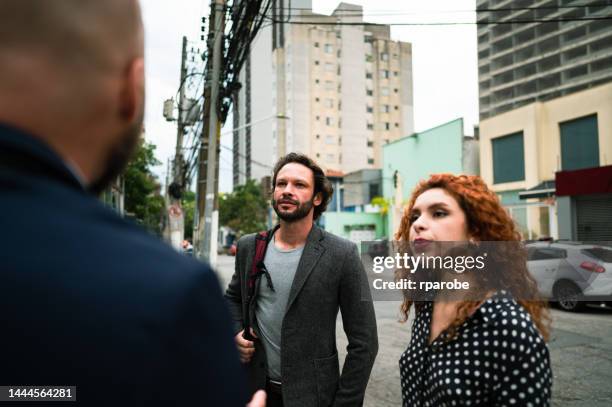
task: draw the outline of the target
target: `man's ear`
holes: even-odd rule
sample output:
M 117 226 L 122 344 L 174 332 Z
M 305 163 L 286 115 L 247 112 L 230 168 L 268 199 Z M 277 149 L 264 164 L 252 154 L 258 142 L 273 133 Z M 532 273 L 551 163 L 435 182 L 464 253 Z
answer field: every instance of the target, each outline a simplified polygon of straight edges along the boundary
M 321 192 L 320 192 L 316 194 L 313 200 L 313 205 L 315 206 L 319 206 L 322 202 L 322 196 Z
M 144 106 L 144 88 L 145 84 L 144 73 L 144 58 L 136 58 L 130 62 L 125 71 L 122 81 L 119 98 L 119 113 L 121 118 L 127 122 L 133 122 L 140 119 Z

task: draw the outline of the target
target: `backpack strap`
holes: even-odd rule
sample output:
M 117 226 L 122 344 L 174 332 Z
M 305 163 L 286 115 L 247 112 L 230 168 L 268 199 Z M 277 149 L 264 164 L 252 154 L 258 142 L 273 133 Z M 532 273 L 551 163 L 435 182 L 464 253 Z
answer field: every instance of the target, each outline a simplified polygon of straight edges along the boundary
M 256 294 L 257 281 L 263 274 L 266 277 L 268 285 L 273 292 L 274 289 L 271 278 L 265 267 L 264 262 L 266 252 L 273 235 L 280 226 L 281 225 L 276 225 L 273 229 L 266 231 L 259 232 L 255 238 L 255 252 L 250 270 L 248 275 L 247 288 L 248 292 L 247 301 L 250 307 L 252 300 Z M 251 322 L 248 320 L 251 319 L 247 316 L 244 320 L 244 338 L 249 340 L 253 339 L 250 333 Z

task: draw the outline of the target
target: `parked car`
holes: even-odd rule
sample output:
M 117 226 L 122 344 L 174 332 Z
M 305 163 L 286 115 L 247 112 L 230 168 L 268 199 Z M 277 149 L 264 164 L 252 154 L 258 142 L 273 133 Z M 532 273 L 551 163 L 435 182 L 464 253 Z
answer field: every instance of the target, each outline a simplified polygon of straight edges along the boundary
M 584 308 L 587 303 L 598 303 L 605 302 L 609 304 L 612 299 L 612 247 L 605 245 L 588 244 L 580 242 L 572 242 L 558 241 L 556 242 L 539 242 L 527 244 L 528 256 L 527 266 L 529 271 L 536 281 L 541 295 L 550 300 L 564 310 L 569 311 L 578 311 Z
M 389 241 L 386 239 L 379 239 L 368 243 L 367 251 L 369 256 L 373 259 L 379 256 L 389 256 Z

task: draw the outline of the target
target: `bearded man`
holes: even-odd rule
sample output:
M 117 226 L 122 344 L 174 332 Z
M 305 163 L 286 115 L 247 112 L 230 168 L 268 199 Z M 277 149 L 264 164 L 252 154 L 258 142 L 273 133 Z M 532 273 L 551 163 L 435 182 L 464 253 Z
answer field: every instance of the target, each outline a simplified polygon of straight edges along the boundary
M 279 225 L 266 234 L 267 244 L 263 264 L 256 264 L 260 278 L 253 279 L 253 269 L 258 235 L 247 235 L 238 241 L 234 274 L 226 292 L 235 324 L 235 339 L 242 362 L 248 366 L 253 389 L 267 389 L 268 407 L 283 406 L 362 406 L 365 391 L 378 348 L 376 320 L 366 276 L 355 244 L 324 231 L 313 223 L 325 210 L 333 192 L 330 182 L 316 163 L 305 155 L 290 153 L 276 163 L 273 174 L 273 207 L 280 221 Z M 347 355 L 341 373 L 336 344 L 336 322 L 339 309 L 342 316 L 343 327 L 348 339 Z

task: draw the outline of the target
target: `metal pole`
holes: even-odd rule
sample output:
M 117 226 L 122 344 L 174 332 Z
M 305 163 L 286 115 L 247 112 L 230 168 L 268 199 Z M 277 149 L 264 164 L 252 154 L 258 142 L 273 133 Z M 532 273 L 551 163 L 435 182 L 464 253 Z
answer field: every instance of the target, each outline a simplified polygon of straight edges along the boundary
M 216 229 L 218 225 L 217 178 L 218 155 L 220 131 L 221 124 L 218 117 L 218 107 L 219 91 L 225 23 L 225 0 L 214 0 L 211 4 L 210 26 L 213 30 L 209 35 L 209 55 L 211 59 L 209 76 L 205 88 L 205 96 L 206 106 L 205 112 L 208 116 L 203 131 L 204 138 L 200 152 L 198 183 L 198 238 L 196 255 L 200 258 L 214 264 L 216 259 Z M 207 100 L 206 93 L 210 93 Z
M 185 93 L 184 88 L 185 88 L 187 49 L 187 38 L 183 35 L 182 44 L 182 53 L 180 77 L 179 99 L 178 104 L 177 131 L 177 139 L 175 157 L 173 168 L 173 181 L 179 183 L 181 182 L 180 177 L 182 170 L 182 163 L 183 159 L 182 152 L 182 146 L 184 133 L 183 114 Z
M 182 209 L 180 196 L 182 195 L 184 186 L 183 171 L 183 155 L 182 148 L 184 132 L 184 123 L 183 119 L 184 115 L 185 99 L 186 64 L 187 54 L 187 38 L 183 35 L 182 44 L 181 64 L 177 125 L 177 134 L 176 149 L 172 167 L 172 183 L 174 195 L 170 193 L 170 185 L 166 184 L 168 190 L 167 215 L 168 240 L 175 249 L 180 250 L 182 242 L 184 238 L 184 213 Z

